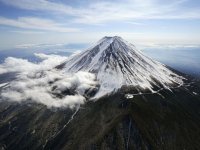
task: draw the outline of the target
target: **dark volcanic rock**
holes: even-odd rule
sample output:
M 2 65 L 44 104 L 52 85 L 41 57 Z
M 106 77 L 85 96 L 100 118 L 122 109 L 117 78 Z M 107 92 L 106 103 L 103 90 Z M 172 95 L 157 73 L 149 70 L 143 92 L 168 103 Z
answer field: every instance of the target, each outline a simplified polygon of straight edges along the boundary
M 160 92 L 161 96 L 157 94 L 145 95 L 137 95 L 130 99 L 125 99 L 123 90 L 108 97 L 104 97 L 96 102 L 89 101 L 78 110 L 75 115 L 76 110 L 64 109 L 51 110 L 42 105 L 34 104 L 24 104 L 1 102 L 0 109 L 0 145 L 1 149 L 15 150 L 18 149 L 50 149 L 55 150 L 59 149 L 76 150 L 82 149 L 93 150 L 108 150 L 119 149 L 130 150 L 134 149 L 138 150 L 147 149 L 147 150 L 156 149 L 160 150 L 179 149 L 194 150 L 200 147 L 200 127 L 200 96 L 192 93 L 194 89 L 199 94 L 199 84 L 193 84 L 187 87 L 175 88 L 172 92 L 168 90 L 164 90 Z M 70 118 L 74 114 L 73 119 Z

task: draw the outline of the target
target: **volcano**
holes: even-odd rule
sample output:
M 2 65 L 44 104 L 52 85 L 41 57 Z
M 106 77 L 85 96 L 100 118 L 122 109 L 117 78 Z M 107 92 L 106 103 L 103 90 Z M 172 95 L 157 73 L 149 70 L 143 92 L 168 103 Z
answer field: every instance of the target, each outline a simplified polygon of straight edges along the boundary
M 17 86 L 17 83 L 24 86 L 28 81 L 32 83 L 35 79 L 40 81 L 38 87 L 33 84 L 28 85 L 28 94 L 34 95 L 37 102 L 32 102 L 30 97 L 21 103 L 13 101 L 0 100 L 0 149 L 15 150 L 42 150 L 124 150 L 195 150 L 199 149 L 200 145 L 200 80 L 181 73 L 169 67 L 146 56 L 133 45 L 119 37 L 116 36 L 112 37 L 104 37 L 92 47 L 82 52 L 70 57 L 59 65 L 55 65 L 51 71 L 36 72 L 36 76 L 32 71 L 25 73 L 30 76 L 29 80 L 20 80 L 10 85 Z M 82 101 L 73 107 L 48 108 L 42 101 L 59 102 L 69 102 L 74 95 L 82 98 Z M 13 87 L 9 87 L 6 92 L 13 97 L 12 92 Z M 8 85 L 1 84 L 0 92 Z M 47 97 L 41 95 L 47 89 Z M 24 90 L 16 89 L 19 95 Z M 76 77 L 71 78 L 70 73 Z M 32 93 L 33 88 L 37 91 Z M 44 80 L 48 81 L 44 85 Z M 93 76 L 88 79 L 87 76 Z
M 144 55 L 141 51 L 137 50 L 135 46 L 124 40 L 121 37 L 116 36 L 112 37 L 105 37 L 98 41 L 94 46 L 83 52 L 76 55 L 63 64 L 63 69 L 67 72 L 72 72 L 85 71 L 93 73 L 96 75 L 96 78 L 100 85 L 100 88 L 98 92 L 95 96 L 96 99 L 104 95 L 115 91 L 123 86 L 132 86 L 136 88 L 140 92 L 146 89 L 150 90 L 151 92 L 155 92 L 155 89 L 165 88 L 168 89 L 173 86 L 179 85 L 183 85 L 183 80 L 184 78 L 178 75 L 169 69 L 163 64 L 152 59 Z

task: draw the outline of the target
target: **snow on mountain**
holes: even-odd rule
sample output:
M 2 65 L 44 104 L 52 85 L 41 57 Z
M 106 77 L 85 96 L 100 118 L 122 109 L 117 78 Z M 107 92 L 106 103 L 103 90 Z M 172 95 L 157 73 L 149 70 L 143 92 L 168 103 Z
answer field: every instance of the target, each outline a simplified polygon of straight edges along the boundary
M 153 87 L 165 88 L 169 89 L 171 86 L 183 84 L 183 80 L 184 78 L 178 75 L 169 69 L 164 65 L 144 55 L 141 51 L 137 50 L 135 46 L 122 39 L 121 37 L 115 36 L 113 37 L 104 37 L 92 47 L 87 50 L 80 53 L 72 57 L 63 64 L 64 68 L 63 69 L 67 72 L 72 72 L 85 71 L 93 73 L 96 75 L 96 78 L 100 85 L 99 91 L 94 98 L 97 98 L 116 90 L 122 87 L 123 85 L 139 87 L 140 90 L 147 89 L 151 90 L 153 93 Z

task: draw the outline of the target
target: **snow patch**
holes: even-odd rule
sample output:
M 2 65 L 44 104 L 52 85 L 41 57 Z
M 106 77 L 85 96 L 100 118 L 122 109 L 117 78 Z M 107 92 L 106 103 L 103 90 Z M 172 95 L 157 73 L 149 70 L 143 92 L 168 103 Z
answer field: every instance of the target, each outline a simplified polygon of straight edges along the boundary
M 125 94 L 125 96 L 127 99 L 131 99 L 135 96 L 132 94 Z
M 199 95 L 195 92 L 193 92 L 194 95 Z
M 4 87 L 9 83 L 1 83 L 0 85 L 0 89 L 2 87 Z

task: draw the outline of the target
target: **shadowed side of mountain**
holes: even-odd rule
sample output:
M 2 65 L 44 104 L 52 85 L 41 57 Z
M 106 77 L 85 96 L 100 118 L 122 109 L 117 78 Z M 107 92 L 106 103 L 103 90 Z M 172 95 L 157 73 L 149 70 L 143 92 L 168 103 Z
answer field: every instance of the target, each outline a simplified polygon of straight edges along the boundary
M 199 128 L 200 122 L 199 113 L 200 101 L 200 97 L 191 93 L 190 91 L 184 88 L 175 89 L 171 92 L 167 90 L 160 91 L 161 96 L 157 94 L 145 95 L 138 95 L 126 100 L 124 90 L 118 93 L 101 99 L 96 102 L 90 102 L 81 109 L 77 115 L 64 131 L 49 141 L 45 149 L 78 149 L 105 150 L 122 149 L 127 150 L 149 149 L 166 150 L 173 149 L 180 150 L 184 149 L 189 150 L 193 150 L 198 149 L 200 137 L 199 136 L 200 132 Z
M 0 147 L 3 149 L 13 150 L 17 149 L 22 150 L 27 149 L 31 149 L 35 150 L 40 149 L 49 149 L 54 150 L 58 149 L 77 150 L 89 149 L 94 150 L 107 150 L 120 149 L 124 150 L 131 149 L 154 149 L 159 150 L 178 149 L 194 150 L 199 148 L 200 135 L 200 113 L 199 109 L 200 105 L 200 98 L 198 94 L 200 91 L 199 81 L 191 81 L 190 86 L 184 86 L 177 88 L 175 88 L 171 91 L 164 89 L 158 93 L 144 94 L 139 94 L 127 99 L 125 95 L 129 93 L 132 89 L 123 88 L 116 93 L 102 98 L 95 102 L 89 101 L 78 109 L 55 109 L 57 110 L 47 109 L 45 106 L 27 102 L 25 103 L 1 102 L 0 109 L 0 116 L 1 120 L 0 125 Z

